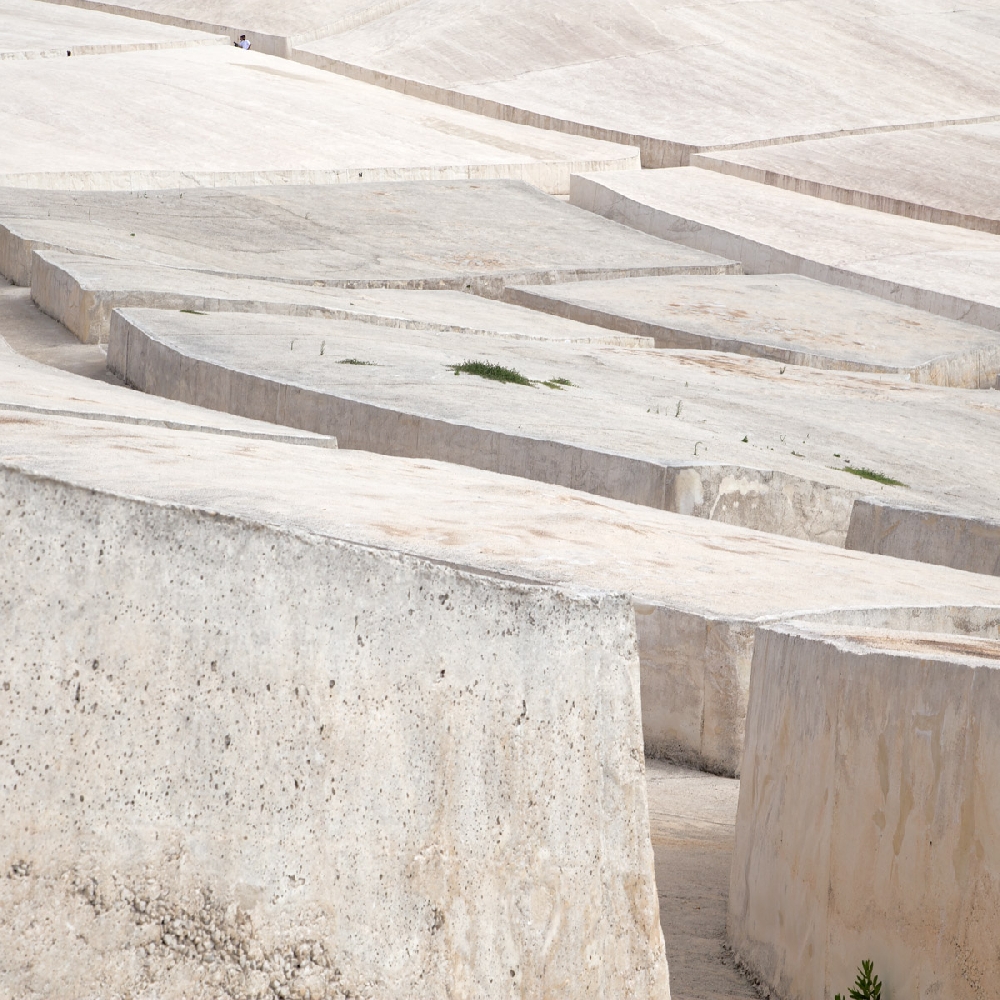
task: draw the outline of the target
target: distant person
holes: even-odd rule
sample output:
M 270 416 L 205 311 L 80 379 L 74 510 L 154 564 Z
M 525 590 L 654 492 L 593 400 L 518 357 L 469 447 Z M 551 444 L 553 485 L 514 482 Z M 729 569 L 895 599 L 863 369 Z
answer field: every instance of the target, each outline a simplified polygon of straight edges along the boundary
M 239 47 L 244 50 L 248 50 L 251 48 L 251 44 L 247 39 L 245 34 L 241 34 L 239 40 L 233 44 L 237 47 Z

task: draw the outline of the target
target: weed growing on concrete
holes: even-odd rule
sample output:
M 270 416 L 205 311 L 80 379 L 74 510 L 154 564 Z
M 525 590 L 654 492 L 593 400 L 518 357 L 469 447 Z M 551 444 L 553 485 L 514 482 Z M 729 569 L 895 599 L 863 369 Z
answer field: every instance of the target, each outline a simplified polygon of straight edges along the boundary
M 475 375 L 482 378 L 504 383 L 510 383 L 522 385 L 532 385 L 533 382 L 514 369 L 490 362 L 480 361 L 467 361 L 460 364 L 447 366 L 457 375 L 463 373 Z
M 841 471 L 844 471 L 861 478 L 877 482 L 884 485 L 907 487 L 907 484 L 879 472 L 867 468 L 859 467 L 844 466 Z
M 377 363 L 353 358 L 347 358 L 336 362 L 339 364 L 361 366 L 377 366 Z
M 561 390 L 567 387 L 574 387 L 575 384 L 568 380 L 563 378 L 554 378 L 552 379 L 541 382 L 541 384 L 551 389 L 557 390 Z
M 849 992 L 850 1000 L 881 1000 L 881 994 L 882 984 L 873 971 L 873 962 L 869 960 L 863 960 L 858 971 L 854 987 Z M 845 1000 L 844 996 L 838 993 L 834 1000 Z
M 182 313 L 194 315 L 207 315 L 207 313 L 191 309 L 180 309 L 179 311 Z

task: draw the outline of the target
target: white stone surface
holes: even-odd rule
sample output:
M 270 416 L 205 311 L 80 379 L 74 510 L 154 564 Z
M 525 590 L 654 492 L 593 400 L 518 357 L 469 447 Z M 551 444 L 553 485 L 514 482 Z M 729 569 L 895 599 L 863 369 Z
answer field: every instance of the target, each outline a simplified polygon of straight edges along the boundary
M 1000 194 L 994 181 L 1000 171 L 1000 123 L 891 131 L 708 154 L 694 154 L 691 164 L 831 200 L 926 221 L 1000 233 Z
M 115 316 L 108 351 L 109 369 L 141 390 L 211 408 L 334 435 L 342 447 L 459 463 L 558 484 L 618 499 L 806 539 L 843 545 L 854 500 L 867 494 L 906 504 L 918 498 L 944 508 L 961 501 L 973 511 L 992 510 L 1000 501 L 994 469 L 974 456 L 1000 450 L 1000 398 L 994 393 L 959 393 L 890 376 L 824 371 L 718 352 L 605 347 L 422 331 L 327 319 L 216 313 L 200 316 L 165 310 L 124 310 Z M 469 359 L 502 364 L 539 383 L 533 386 L 501 384 L 470 375 L 455 376 L 450 368 Z M 906 484 L 887 486 L 844 471 L 845 467 L 870 469 Z M 540 383 L 566 378 L 573 385 L 552 389 Z M 339 364 L 349 358 L 369 365 Z
M 871 499 L 855 501 L 845 544 L 846 548 L 917 560 L 969 571 L 1000 576 L 1000 524 L 995 517 L 964 515 L 957 511 L 923 509 L 898 503 L 887 504 Z
M 711 277 L 685 276 L 641 278 L 505 289 L 505 300 L 585 323 L 597 324 L 612 330 L 655 338 L 657 347 L 718 350 L 818 368 L 905 374 L 915 382 L 970 388 L 994 388 L 1000 369 L 1000 335 L 853 291 L 793 275 Z
M 600 0 L 551 0 L 543 6 L 523 0 L 470 4 L 455 0 L 423 0 L 347 33 L 299 46 L 291 55 L 441 102 L 546 127 L 629 140 L 641 145 L 645 166 L 675 166 L 694 150 L 791 137 L 998 115 L 1000 7 L 990 0 L 962 7 L 940 0 L 913 2 L 869 0 L 790 0 L 779 4 L 709 0 L 636 0 L 610 5 Z
M 873 959 L 887 996 L 920 1000 L 980 1000 L 1000 992 L 996 931 L 1000 908 L 1000 839 L 995 771 L 1000 754 L 1000 641 L 863 629 L 840 637 L 781 628 L 757 633 L 729 903 L 729 932 L 736 954 L 781 998 L 804 1000 L 846 992 L 862 959 Z
M 160 25 L 138 23 L 101 12 L 64 7 L 32 0 L 1 0 L 0 5 L 0 61 L 102 53 L 222 43 L 224 39 L 202 32 L 196 32 Z
M 122 307 L 144 307 L 350 319 L 403 330 L 418 329 L 493 335 L 522 339 L 622 346 L 654 346 L 653 338 L 617 333 L 588 324 L 540 314 L 536 311 L 456 291 L 417 291 L 402 289 L 346 289 L 309 286 L 259 280 L 227 278 L 190 270 L 180 270 L 52 251 L 34 251 L 30 278 L 31 294 L 39 308 L 62 323 L 84 343 L 107 343 L 112 310 Z
M 231 518 L 411 555 L 496 578 L 631 595 L 640 652 L 643 730 L 647 751 L 731 774 L 739 770 L 747 687 L 757 624 L 816 614 L 842 625 L 904 623 L 906 627 L 964 632 L 993 628 L 1000 612 L 1000 579 L 797 541 L 599 498 L 533 482 L 425 460 L 405 460 L 355 452 L 304 447 L 33 414 L 0 412 L 0 463 L 97 491 L 121 492 L 159 504 L 181 504 Z M 37 586 L 51 594 L 50 585 L 39 579 Z
M 711 274 L 740 269 L 738 264 L 648 236 L 603 220 L 515 181 L 398 182 L 383 184 L 271 187 L 133 193 L 0 190 L 0 273 L 21 285 L 29 284 L 33 249 L 60 248 L 121 261 L 195 270 L 225 277 L 264 278 L 301 284 L 470 288 L 498 297 L 506 281 L 515 284 L 692 271 Z
M 909 219 L 815 198 L 707 170 L 690 167 L 677 170 L 648 171 L 572 178 L 571 202 L 665 239 L 741 260 L 745 273 L 797 273 L 987 328 L 1000 330 L 1000 239 L 990 234 Z
M 163 483 L 174 503 L 140 501 L 132 476 L 118 477 L 115 490 L 95 492 L 13 470 L 5 426 L 0 538 L 5 570 L 0 588 L 2 770 L 0 972 L 5 992 L 18 998 L 123 995 L 190 1000 L 213 997 L 304 996 L 537 996 L 669 999 L 644 787 L 633 616 L 626 600 L 499 581 L 294 529 L 278 515 L 269 525 L 200 511 Z M 118 447 L 157 442 L 151 431 L 144 439 L 122 434 Z M 127 462 L 151 470 L 157 459 L 132 452 Z
M 251 51 L 216 45 L 105 55 L 100 58 L 0 61 L 0 186 L 79 190 L 125 190 L 230 185 L 468 178 L 514 178 L 526 180 L 551 193 L 566 193 L 571 171 L 638 168 L 637 150 L 593 139 L 536 131 L 517 124 L 483 119 Z

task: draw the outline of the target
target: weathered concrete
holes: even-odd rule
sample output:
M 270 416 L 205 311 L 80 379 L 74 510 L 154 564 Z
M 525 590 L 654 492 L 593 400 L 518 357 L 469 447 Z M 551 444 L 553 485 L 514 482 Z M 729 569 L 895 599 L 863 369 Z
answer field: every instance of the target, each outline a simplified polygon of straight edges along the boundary
M 738 956 L 784 999 L 808 1000 L 846 990 L 861 959 L 872 959 L 890 998 L 984 1000 L 1000 992 L 996 931 L 1000 910 L 1000 842 L 994 772 L 1000 753 L 997 706 L 1000 699 L 1000 641 L 927 634 L 860 631 L 840 637 L 782 627 L 757 633 L 729 903 L 729 933 Z
M 948 566 L 963 570 L 1000 576 L 1000 521 L 984 517 L 966 516 L 953 512 L 917 508 L 896 503 L 887 504 L 871 499 L 855 501 L 845 546 L 849 549 L 871 552 Z
M 99 12 L 40 4 L 35 0 L 3 0 L 0 10 L 0 61 L 36 58 L 47 58 L 221 43 L 227 39 L 201 32 L 193 32 L 167 26 L 137 23 Z
M 690 164 L 799 192 L 857 206 L 933 222 L 1000 234 L 1000 199 L 994 179 L 1000 172 L 1000 123 L 894 131 L 692 156 Z
M 824 134 L 996 115 L 1000 65 L 995 44 L 1000 13 L 992 0 L 962 10 L 942 2 L 874 4 L 855 0 L 790 0 L 779 5 L 698 0 L 633 0 L 610 7 L 602 0 L 551 0 L 542 7 L 527 0 L 506 0 L 481 6 L 454 0 L 422 0 L 347 33 L 298 46 L 291 57 L 446 104 L 542 127 L 627 141 L 641 146 L 644 166 L 678 166 L 692 151 Z
M 215 516 L 183 501 L 170 505 L 96 492 L 13 470 L 8 456 L 1 471 L 3 576 L 0 588 L 2 767 L 0 977 L 13 996 L 120 995 L 179 998 L 319 996 L 536 996 L 669 998 L 646 815 L 633 617 L 628 601 L 489 579 L 279 524 Z M 124 477 L 115 492 L 136 490 Z
M 967 388 L 994 388 L 1000 369 L 1000 337 L 997 333 L 938 317 L 863 294 L 794 275 L 636 278 L 609 282 L 583 282 L 570 285 L 505 289 L 504 300 L 578 321 L 654 338 L 658 347 L 727 351 L 818 368 L 904 374 L 916 382 Z
M 121 490 L 156 503 L 184 504 L 231 517 L 413 555 L 479 573 L 572 588 L 629 593 L 634 607 L 639 647 L 644 740 L 648 752 L 731 774 L 739 769 L 748 680 L 756 625 L 814 614 L 844 626 L 857 623 L 990 634 L 1000 616 L 1000 579 L 807 543 L 643 508 L 522 480 L 424 460 L 393 459 L 364 453 L 282 445 L 268 442 L 29 414 L 0 414 L 0 462 L 98 491 Z
M 483 119 L 461 111 L 428 106 L 417 99 L 235 47 L 215 45 L 108 55 L 95 59 L 0 61 L 0 129 L 6 138 L 0 150 L 0 186 L 39 189 L 118 190 L 402 180 L 516 178 L 552 193 L 566 193 L 572 171 L 639 168 L 638 150 L 597 140 L 536 131 L 517 124 Z
M 227 278 L 196 271 L 173 269 L 51 251 L 34 252 L 30 278 L 32 300 L 47 314 L 57 319 L 84 343 L 107 343 L 112 310 L 122 307 L 149 307 L 199 311 L 247 312 L 287 316 L 312 316 L 370 322 L 402 330 L 421 329 L 518 338 L 620 346 L 653 346 L 653 338 L 614 333 L 591 325 L 542 315 L 535 311 L 456 291 L 420 291 L 392 289 L 345 289 L 307 286 L 259 280 Z
M 991 234 L 904 218 L 820 199 L 692 167 L 677 170 L 643 171 L 631 179 L 628 172 L 572 178 L 571 202 L 660 237 L 741 260 L 745 273 L 795 273 L 872 294 L 936 314 L 995 330 L 1000 329 L 1000 283 L 995 279 L 1000 265 L 1000 242 Z
M 693 271 L 708 273 L 737 272 L 740 265 L 647 236 L 598 218 L 515 181 L 440 182 L 273 187 L 133 193 L 0 190 L 0 273 L 23 286 L 29 282 L 33 249 L 61 249 L 123 261 L 179 267 L 228 277 L 265 278 L 301 284 L 470 288 L 498 297 L 506 282 L 517 284 Z
M 855 499 L 870 495 L 897 502 L 965 503 L 973 510 L 987 510 L 1000 503 L 1000 486 L 989 464 L 971 461 L 963 442 L 1000 453 L 1000 397 L 915 385 L 895 377 L 821 371 L 728 354 L 570 345 L 414 330 L 315 318 L 214 314 L 199 316 L 164 310 L 124 310 L 115 314 L 108 357 L 109 370 L 139 389 L 203 406 L 334 435 L 342 447 L 447 461 L 540 480 L 636 503 L 830 544 L 843 545 Z M 503 364 L 540 383 L 533 386 L 499 384 L 448 369 L 471 358 Z M 885 485 L 850 474 L 844 468 L 870 469 L 899 480 L 909 487 Z M 559 377 L 573 385 L 543 385 Z M 370 365 L 338 364 L 348 358 Z

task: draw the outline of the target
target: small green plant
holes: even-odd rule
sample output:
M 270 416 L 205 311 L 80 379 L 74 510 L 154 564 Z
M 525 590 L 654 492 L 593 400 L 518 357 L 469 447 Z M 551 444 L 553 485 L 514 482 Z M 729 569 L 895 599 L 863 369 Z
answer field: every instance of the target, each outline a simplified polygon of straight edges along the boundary
M 553 384 L 564 387 L 575 387 L 575 384 L 569 380 L 564 378 L 553 378 L 544 384 Z
M 877 482 L 885 485 L 906 487 L 907 484 L 879 472 L 863 467 L 858 467 L 844 466 L 841 470 L 861 478 Z
M 191 309 L 180 309 L 180 312 L 193 315 L 206 315 L 206 313 L 204 312 Z
M 882 983 L 873 971 L 873 962 L 869 960 L 863 960 L 858 971 L 854 987 L 849 992 L 849 1000 L 881 1000 Z M 846 1000 L 841 994 L 837 993 L 834 1000 Z
M 524 385 L 533 385 L 532 381 L 514 369 L 490 362 L 482 361 L 467 361 L 459 364 L 447 366 L 457 375 L 464 373 L 478 376 L 482 378 L 503 383 L 510 383 Z
M 347 358 L 336 362 L 339 364 L 361 366 L 377 366 L 376 362 L 367 361 L 354 358 Z M 324 349 L 325 347 L 325 341 L 324 343 Z

